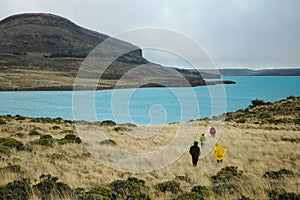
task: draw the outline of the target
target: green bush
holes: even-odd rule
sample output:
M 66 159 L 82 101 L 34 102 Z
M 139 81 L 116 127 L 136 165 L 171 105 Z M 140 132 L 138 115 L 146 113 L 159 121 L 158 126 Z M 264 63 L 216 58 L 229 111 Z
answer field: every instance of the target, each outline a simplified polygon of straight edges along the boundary
M 203 196 L 197 193 L 193 192 L 185 192 L 187 193 L 183 193 L 178 196 L 172 200 L 204 200 Z
M 53 130 L 57 130 L 62 129 L 58 126 L 56 125 L 52 127 Z
M 117 125 L 116 122 L 115 122 L 111 120 L 105 120 L 99 123 L 100 126 L 113 126 Z
M 282 169 L 278 171 L 267 171 L 263 176 L 263 177 L 271 179 L 279 179 L 284 177 L 285 176 L 293 175 L 295 174 L 291 171 L 286 169 Z
M 222 168 L 217 174 L 211 177 L 214 183 L 221 183 L 226 182 L 234 178 L 239 178 L 243 176 L 243 172 L 242 171 L 238 171 L 237 166 L 227 166 L 223 168 Z
M 63 139 L 62 139 L 58 141 L 60 145 L 61 144 L 74 143 L 79 144 L 81 143 L 81 139 L 75 135 L 71 134 L 66 135 Z
M 6 186 L 0 187 L 0 196 L 1 200 L 29 200 L 32 195 L 32 191 L 30 186 L 30 182 L 28 179 L 24 179 L 22 180 L 16 180 L 7 184 Z
M 300 194 L 292 193 L 294 192 L 289 193 L 285 192 L 287 193 L 283 193 L 279 194 L 278 199 L 281 200 L 300 200 Z
M 270 199 L 271 200 L 277 200 L 279 199 L 279 195 L 282 194 L 286 194 L 287 192 L 282 188 L 276 188 L 274 189 L 269 191 L 268 195 Z
M 298 119 L 294 119 L 294 124 L 299 125 L 300 125 L 300 118 L 296 118 Z M 298 111 L 300 111 L 300 106 L 299 109 Z
M 204 197 L 208 197 L 210 194 L 209 190 L 206 186 L 196 185 L 198 186 L 194 186 L 191 190 L 191 192 L 193 192 L 203 196 Z
M 237 198 L 236 200 L 252 200 L 252 199 L 246 196 L 242 195 L 242 196 Z
M 41 135 L 36 129 L 32 129 L 34 130 L 30 131 L 28 135 L 31 136 L 37 136 Z
M 45 139 L 37 139 L 39 140 L 35 140 L 29 143 L 32 145 L 39 145 L 44 146 L 53 147 L 53 141 L 52 141 Z
M 58 123 L 68 122 L 66 119 L 65 121 L 61 118 L 55 118 L 53 119 L 48 117 L 44 118 L 40 117 L 41 118 L 33 118 L 30 120 L 31 122 L 40 123 L 55 123 L 60 124 Z
M 15 115 L 14 119 L 15 117 L 15 120 L 25 120 L 26 118 L 26 117 L 18 115 Z
M 6 122 L 2 119 L 0 119 L 0 125 L 6 124 Z
M 32 145 L 39 145 L 44 146 L 53 147 L 53 144 L 55 140 L 51 135 L 42 135 L 39 137 L 41 138 L 30 142 L 29 144 Z
M 223 168 L 222 168 L 217 174 L 211 177 L 212 180 L 214 184 L 212 188 L 212 191 L 219 195 L 232 194 L 238 191 L 239 189 L 237 183 L 241 180 L 239 179 L 244 177 L 242 171 L 238 171 L 237 168 L 239 167 L 231 166 L 227 166 Z
M 44 135 L 40 136 L 40 139 L 44 139 L 53 141 L 54 140 L 52 136 L 48 134 L 46 135 Z
M 85 200 L 97 199 L 103 200 L 107 200 L 116 199 L 118 198 L 118 194 L 117 194 L 109 188 L 104 187 L 100 186 L 92 189 L 88 191 L 83 191 L 85 190 L 81 188 L 77 188 L 75 191 L 75 195 L 76 199 Z
M 155 186 L 156 188 L 157 189 L 162 192 L 170 192 L 176 194 L 181 191 L 180 185 L 181 184 L 175 181 L 165 181 L 167 182 L 160 183 Z
M 10 152 L 8 148 L 4 146 L 0 145 L 0 154 L 2 155 L 6 155 L 10 154 Z
M 252 105 L 249 107 L 252 107 L 264 105 L 267 104 L 262 100 L 256 99 L 251 101 Z
M 144 195 L 148 188 L 146 187 L 145 182 L 145 181 L 134 177 L 130 177 L 126 180 L 116 180 L 109 184 L 109 187 L 116 193 L 122 197 L 122 199 L 134 198 L 133 197 L 133 196 L 146 199 L 148 198 Z
M 25 149 L 23 143 L 13 138 L 12 138 L 6 137 L 8 138 L 0 138 L 0 146 L 6 147 L 9 148 L 14 148 L 19 151 L 20 151 Z
M 126 200 L 151 200 L 151 199 L 148 194 L 142 193 L 134 193 L 136 194 L 127 195 L 127 196 Z
M 115 127 L 113 130 L 117 132 L 121 131 L 121 128 L 119 127 Z
M 7 171 L 15 173 L 23 173 L 22 169 L 21 171 L 21 166 L 19 165 L 13 165 L 9 163 L 6 167 L 0 168 L 0 172 L 3 171 Z
M 245 123 L 246 121 L 246 119 L 245 118 L 241 118 L 235 121 L 238 123 Z
M 235 188 L 237 187 L 233 184 L 234 183 L 228 182 L 226 183 L 222 183 L 214 184 L 212 188 L 212 191 L 217 194 L 221 196 L 226 195 L 231 195 L 235 193 L 235 192 L 239 190 Z
M 40 183 L 37 184 L 33 186 L 33 189 L 37 191 L 38 196 L 43 200 L 50 199 L 51 197 L 52 196 L 62 198 L 73 195 L 73 192 L 70 187 L 66 184 L 61 182 L 57 182 L 59 178 L 55 177 L 51 177 L 53 176 L 49 174 L 47 175 L 42 174 L 40 177 Z

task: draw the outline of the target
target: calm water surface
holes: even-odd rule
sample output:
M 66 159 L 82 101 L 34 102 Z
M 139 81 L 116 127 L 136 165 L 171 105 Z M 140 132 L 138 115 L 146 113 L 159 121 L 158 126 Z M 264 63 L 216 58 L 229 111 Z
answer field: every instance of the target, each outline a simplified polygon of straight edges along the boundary
M 8 114 L 15 115 L 21 115 L 33 117 L 49 117 L 53 118 L 60 117 L 67 119 L 87 120 L 92 121 L 113 120 L 120 123 L 150 124 L 148 123 L 158 124 L 183 121 L 216 115 L 248 107 L 253 99 L 260 99 L 273 102 L 287 97 L 291 95 L 300 96 L 300 76 L 290 77 L 261 77 L 231 77 L 227 76 L 222 78 L 228 80 L 234 80 L 238 84 L 230 85 L 221 85 L 205 87 L 185 88 L 151 88 L 110 90 L 91 92 L 77 92 L 75 102 L 73 102 L 73 91 L 60 92 L 0 92 L 0 115 L 4 115 Z M 88 98 L 92 96 L 96 97 L 89 101 Z

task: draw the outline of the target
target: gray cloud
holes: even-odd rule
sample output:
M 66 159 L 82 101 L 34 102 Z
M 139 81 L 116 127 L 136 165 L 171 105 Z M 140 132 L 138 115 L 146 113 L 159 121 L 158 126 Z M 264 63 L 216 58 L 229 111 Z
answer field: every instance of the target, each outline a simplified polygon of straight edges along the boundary
M 186 35 L 204 46 L 211 56 L 220 67 L 250 67 L 254 68 L 267 67 L 300 67 L 300 14 L 299 10 L 300 6 L 300 1 L 296 0 L 196 0 L 181 1 L 181 0 L 104 0 L 66 0 L 62 1 L 56 0 L 28 0 L 24 1 L 18 0 L 0 0 L 0 19 L 16 13 L 31 12 L 49 12 L 63 16 L 84 27 L 108 34 L 113 35 L 126 30 L 144 27 L 158 27 L 171 29 L 177 31 Z M 160 54 L 146 53 L 149 59 L 153 60 Z M 156 59 L 165 64 L 175 64 L 168 61 L 171 59 L 166 59 L 162 58 Z M 183 64 L 178 61 L 178 65 Z

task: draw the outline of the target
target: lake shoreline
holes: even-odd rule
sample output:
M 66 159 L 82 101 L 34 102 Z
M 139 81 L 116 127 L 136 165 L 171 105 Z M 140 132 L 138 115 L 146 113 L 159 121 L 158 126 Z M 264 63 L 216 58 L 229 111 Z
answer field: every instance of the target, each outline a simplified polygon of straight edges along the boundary
M 123 89 L 146 88 L 151 88 L 170 87 L 175 87 L 173 88 L 180 87 L 187 87 L 185 86 L 177 85 L 165 86 L 157 84 L 148 84 L 141 87 L 136 86 L 132 85 L 132 86 L 112 87 L 104 87 L 98 86 L 96 90 L 95 87 L 86 87 L 76 86 L 74 89 L 74 86 L 54 86 L 44 87 L 24 88 L 11 88 L 7 89 L 3 88 L 0 87 L 0 92 L 24 91 L 93 91 L 104 90 Z M 200 84 L 198 83 L 191 83 L 191 87 L 205 86 L 209 86 L 223 84 L 236 84 L 236 82 L 231 80 L 217 80 L 209 81 L 203 80 L 204 82 Z

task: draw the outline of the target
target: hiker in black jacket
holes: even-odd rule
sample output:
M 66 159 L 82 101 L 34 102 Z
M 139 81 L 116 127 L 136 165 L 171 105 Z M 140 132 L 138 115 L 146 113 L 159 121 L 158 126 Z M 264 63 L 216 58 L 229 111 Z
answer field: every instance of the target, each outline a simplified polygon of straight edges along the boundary
M 192 160 L 193 166 L 197 166 L 197 164 L 200 154 L 201 154 L 200 149 L 198 145 L 198 143 L 199 142 L 195 141 L 193 146 L 190 147 L 189 153 L 191 154 L 192 158 Z

